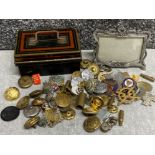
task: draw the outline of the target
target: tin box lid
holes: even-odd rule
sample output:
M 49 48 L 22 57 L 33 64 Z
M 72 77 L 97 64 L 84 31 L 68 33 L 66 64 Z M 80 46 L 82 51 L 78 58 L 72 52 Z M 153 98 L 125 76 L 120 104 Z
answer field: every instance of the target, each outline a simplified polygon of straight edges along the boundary
M 46 31 L 48 30 L 40 31 L 20 31 L 18 32 L 17 43 L 15 53 L 15 60 L 16 62 L 16 58 L 20 58 L 22 57 L 26 58 L 42 56 L 51 55 L 51 56 L 60 55 L 78 54 L 79 52 L 79 56 L 81 52 L 80 49 L 80 44 L 77 31 L 74 29 L 54 29 L 56 30 Z
M 149 34 L 148 32 L 138 33 L 130 32 L 122 34 L 120 33 L 98 31 L 100 30 L 94 32 L 94 36 L 97 43 L 96 58 L 99 63 L 113 67 L 140 67 L 141 69 L 145 69 L 144 60 L 146 56 L 146 44 Z

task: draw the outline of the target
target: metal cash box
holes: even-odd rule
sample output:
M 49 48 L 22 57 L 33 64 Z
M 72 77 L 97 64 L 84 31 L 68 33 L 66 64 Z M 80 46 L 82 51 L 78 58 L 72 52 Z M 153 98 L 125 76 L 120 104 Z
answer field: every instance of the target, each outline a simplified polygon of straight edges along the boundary
M 73 29 L 55 29 L 57 30 L 45 31 L 20 31 L 18 32 L 17 43 L 14 56 L 15 63 L 19 68 L 19 70 L 21 75 L 31 75 L 36 73 L 40 73 L 41 75 L 60 74 L 68 74 L 74 72 L 72 71 L 80 70 L 81 53 L 79 40 L 77 30 Z

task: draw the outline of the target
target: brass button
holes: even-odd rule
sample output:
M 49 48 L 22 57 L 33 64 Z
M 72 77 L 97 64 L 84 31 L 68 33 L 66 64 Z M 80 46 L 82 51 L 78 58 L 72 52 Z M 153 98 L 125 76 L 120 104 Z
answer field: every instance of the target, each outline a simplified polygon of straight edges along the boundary
M 85 131 L 90 132 L 94 132 L 95 131 L 100 127 L 101 123 L 98 117 L 94 116 L 90 117 L 88 117 L 84 122 L 83 126 L 85 130 Z
M 101 109 L 103 105 L 103 99 L 99 96 L 95 96 L 92 100 L 91 104 L 90 105 L 93 109 L 97 111 Z
M 25 96 L 21 98 L 17 103 L 16 107 L 20 109 L 24 109 L 25 108 L 29 105 L 30 99 L 30 97 L 29 96 Z
M 89 65 L 93 62 L 89 61 L 91 60 L 85 59 L 81 61 L 80 66 L 82 69 L 85 69 L 89 67 Z
M 106 79 L 105 76 L 105 72 L 101 71 L 98 75 L 98 80 L 101 81 L 105 80 Z
M 14 87 L 10 87 L 5 91 L 4 96 L 6 100 L 11 101 L 18 99 L 20 97 L 20 93 L 18 88 Z
M 47 103 L 47 101 L 43 98 L 38 97 L 36 98 L 32 101 L 32 105 L 35 106 L 40 106 L 44 104 L 45 103 Z
M 43 90 L 36 90 L 32 92 L 28 95 L 32 98 L 35 98 L 40 96 L 43 92 Z
M 88 115 L 95 115 L 99 112 L 91 107 L 87 107 L 82 110 L 83 114 Z
M 18 81 L 18 85 L 22 88 L 28 88 L 32 86 L 33 82 L 32 78 L 29 76 L 22 76 Z
M 94 63 L 93 63 L 87 68 L 91 71 L 92 71 L 93 74 L 96 75 L 99 73 L 99 69 L 100 70 L 98 65 Z
M 68 107 L 71 103 L 71 97 L 70 96 L 65 94 L 66 93 L 60 93 L 56 95 L 55 100 L 55 101 L 57 105 L 58 106 L 63 108 L 64 107 Z
M 109 101 L 109 96 L 105 95 L 100 96 L 102 97 L 103 101 L 103 107 L 107 106 Z
M 76 71 L 72 73 L 72 78 L 79 77 L 81 77 L 81 72 L 80 71 Z
M 40 118 L 41 117 L 36 116 L 34 117 L 33 117 L 29 119 L 25 122 L 24 127 L 26 129 L 28 129 L 32 127 L 36 127 L 34 126 L 39 122 Z
M 108 111 L 111 113 L 117 113 L 118 111 L 118 107 L 115 105 L 108 105 Z
M 41 110 L 40 107 L 36 106 L 27 106 L 27 107 L 23 109 L 23 112 L 24 116 L 30 118 L 28 117 L 33 117 L 39 114 L 40 110 Z
M 74 119 L 76 114 L 75 110 L 74 110 L 70 108 L 67 110 L 68 111 L 62 112 L 62 117 L 66 120 Z

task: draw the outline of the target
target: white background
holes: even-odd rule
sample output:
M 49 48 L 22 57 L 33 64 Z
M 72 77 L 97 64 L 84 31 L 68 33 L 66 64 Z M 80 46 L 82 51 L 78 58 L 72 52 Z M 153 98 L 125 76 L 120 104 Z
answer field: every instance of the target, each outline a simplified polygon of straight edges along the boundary
M 82 0 L 54 0 L 56 1 L 48 0 L 11 0 L 0 0 L 0 18 L 25 19 L 31 18 L 50 19 L 77 19 L 77 18 L 81 19 L 88 18 L 93 19 L 97 18 L 104 19 L 144 19 L 144 18 L 151 19 L 155 19 L 155 6 L 153 0 L 142 1 L 142 0 Z M 146 155 L 154 154 L 154 136 L 0 136 L 0 154 L 2 155 L 7 154 L 11 155 L 16 154 L 16 155 L 21 154 L 30 154 L 35 155 L 39 154 L 46 155 L 62 155 L 66 154 L 79 155 L 104 155 L 108 154 L 109 155 L 114 154 L 112 155 L 120 154 L 118 155 L 127 154 L 125 155 L 132 154 L 148 154 Z

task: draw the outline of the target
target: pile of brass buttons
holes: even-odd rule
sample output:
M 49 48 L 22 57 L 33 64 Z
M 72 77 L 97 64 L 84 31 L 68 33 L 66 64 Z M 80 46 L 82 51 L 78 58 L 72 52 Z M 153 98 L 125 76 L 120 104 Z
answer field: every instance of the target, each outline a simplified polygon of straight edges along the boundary
M 17 102 L 15 108 L 13 107 L 6 109 L 1 113 L 1 118 L 7 121 L 15 119 L 19 115 L 19 111 L 23 111 L 24 116 L 28 119 L 25 123 L 24 126 L 25 129 L 29 129 L 36 126 L 43 127 L 47 126 L 52 128 L 63 121 L 67 121 L 72 120 L 76 118 L 76 114 L 80 112 L 86 120 L 83 122 L 83 127 L 86 132 L 94 132 L 99 129 L 104 133 L 105 133 L 113 129 L 117 125 L 122 126 L 126 124 L 124 122 L 125 118 L 125 114 L 124 110 L 120 110 L 120 107 L 132 104 L 138 101 L 142 101 L 142 105 L 149 106 L 153 105 L 150 103 L 155 102 L 155 96 L 151 92 L 153 88 L 149 82 L 142 81 L 140 76 L 136 74 L 131 75 L 127 72 L 114 71 L 108 66 L 104 65 L 85 59 L 80 62 L 81 69 L 75 71 L 71 74 L 69 79 L 65 83 L 64 76 L 54 75 L 50 76 L 49 79 L 43 82 L 43 87 L 35 90 L 21 97 Z M 19 89 L 15 87 L 10 87 L 5 91 L 4 95 L 5 99 L 9 101 L 13 101 L 19 98 L 20 94 Z M 18 84 L 20 88 L 28 88 L 32 86 L 33 82 L 31 76 L 23 76 L 18 79 Z M 145 79 L 150 79 L 151 77 L 145 75 Z M 101 115 L 105 113 L 105 116 Z M 8 109 L 11 113 L 9 114 Z M 15 112 L 13 115 L 13 110 Z M 7 114 L 7 117 L 4 116 Z

